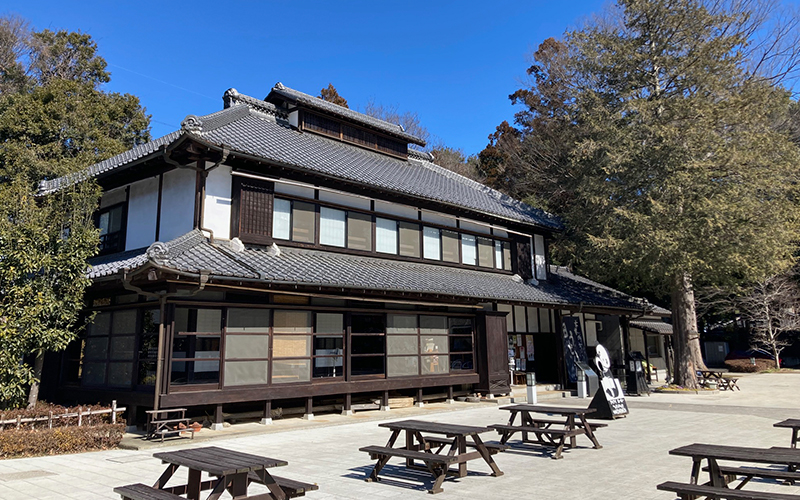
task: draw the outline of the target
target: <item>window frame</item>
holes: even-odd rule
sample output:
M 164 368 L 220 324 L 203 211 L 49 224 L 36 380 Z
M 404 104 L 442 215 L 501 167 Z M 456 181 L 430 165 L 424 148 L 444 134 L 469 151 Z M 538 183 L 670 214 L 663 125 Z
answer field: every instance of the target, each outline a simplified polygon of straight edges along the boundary
M 118 253 L 124 251 L 126 247 L 128 204 L 128 201 L 123 201 L 98 210 L 94 213 L 94 222 L 96 227 L 100 229 L 100 217 L 104 214 L 109 213 L 116 209 L 121 209 L 120 229 L 113 233 L 108 233 L 100 236 L 100 242 L 98 245 L 98 256 Z M 114 234 L 120 234 L 116 246 L 107 248 L 103 246 L 103 237 L 108 236 Z

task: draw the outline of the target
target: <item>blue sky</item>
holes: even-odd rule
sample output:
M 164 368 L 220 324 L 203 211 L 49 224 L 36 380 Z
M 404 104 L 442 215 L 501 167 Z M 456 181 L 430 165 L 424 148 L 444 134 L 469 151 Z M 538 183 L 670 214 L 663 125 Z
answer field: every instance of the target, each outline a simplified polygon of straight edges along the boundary
M 221 109 L 223 92 L 230 87 L 262 99 L 276 82 L 315 95 L 330 82 L 355 110 L 361 108 L 371 99 L 400 111 L 418 112 L 422 124 L 444 143 L 472 155 L 485 147 L 488 136 L 502 120 L 511 120 L 515 111 L 508 98 L 524 78 L 529 54 L 547 37 L 558 36 L 604 6 L 600 0 L 548 1 L 405 1 L 285 2 L 201 1 L 189 2 L 58 1 L 17 3 L 11 7 L 0 7 L 0 14 L 15 13 L 29 20 L 35 28 L 79 30 L 94 36 L 113 76 L 106 90 L 136 94 L 152 116 L 152 133 L 155 138 L 177 129 L 186 114 L 202 115 Z

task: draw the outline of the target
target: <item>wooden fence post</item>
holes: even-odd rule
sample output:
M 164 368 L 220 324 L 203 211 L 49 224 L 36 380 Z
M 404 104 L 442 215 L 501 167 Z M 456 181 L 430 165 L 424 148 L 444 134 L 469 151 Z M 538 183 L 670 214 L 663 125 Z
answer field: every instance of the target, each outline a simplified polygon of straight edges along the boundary
M 51 411 L 49 412 L 48 425 L 49 429 L 52 429 L 53 427 L 53 412 Z
M 16 428 L 19 429 L 21 424 L 21 415 L 18 415 L 16 424 Z
M 82 407 L 79 406 L 78 409 L 78 426 L 80 427 L 82 424 Z
M 111 423 L 114 424 L 116 423 L 116 414 L 117 402 L 116 400 L 112 400 L 111 409 Z

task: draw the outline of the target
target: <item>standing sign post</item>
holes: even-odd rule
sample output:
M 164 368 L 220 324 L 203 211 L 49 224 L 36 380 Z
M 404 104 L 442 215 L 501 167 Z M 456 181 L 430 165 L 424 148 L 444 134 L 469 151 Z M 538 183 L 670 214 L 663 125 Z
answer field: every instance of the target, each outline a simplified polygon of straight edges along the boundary
M 597 410 L 592 414 L 592 418 L 611 419 L 623 417 L 629 413 L 625 398 L 624 393 L 618 379 L 614 378 L 611 368 L 610 358 L 607 351 L 601 344 L 596 345 L 596 354 L 595 361 L 600 379 L 600 386 L 588 407 Z

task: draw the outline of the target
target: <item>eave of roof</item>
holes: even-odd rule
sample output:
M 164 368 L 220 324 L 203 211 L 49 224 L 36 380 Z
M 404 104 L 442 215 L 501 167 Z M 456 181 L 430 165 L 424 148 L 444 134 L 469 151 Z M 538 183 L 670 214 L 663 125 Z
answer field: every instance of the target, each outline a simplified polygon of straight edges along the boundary
M 498 301 L 560 307 L 590 307 L 642 313 L 643 302 L 619 292 L 591 286 L 565 273 L 554 273 L 551 280 L 535 284 L 527 283 L 517 276 L 491 272 L 435 265 L 286 247 L 278 248 L 249 247 L 237 252 L 234 245 L 224 241 L 211 242 L 196 230 L 166 243 L 154 243 L 150 248 L 119 254 L 117 260 L 112 256 L 93 259 L 88 275 L 95 280 L 117 276 L 123 272 L 135 272 L 153 264 L 163 270 L 193 276 L 208 275 L 210 281 L 237 281 L 267 285 L 284 285 L 334 288 L 342 290 L 365 290 L 388 293 L 426 295 L 470 300 L 476 302 Z
M 651 333 L 666 335 L 670 335 L 673 333 L 673 329 L 672 325 L 661 321 L 638 319 L 630 321 L 630 326 Z

